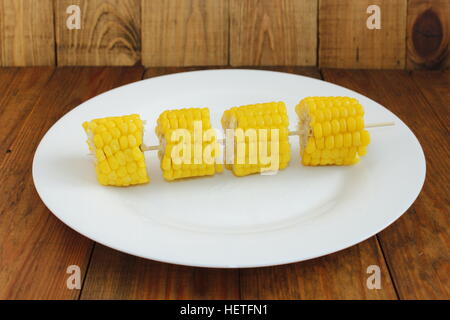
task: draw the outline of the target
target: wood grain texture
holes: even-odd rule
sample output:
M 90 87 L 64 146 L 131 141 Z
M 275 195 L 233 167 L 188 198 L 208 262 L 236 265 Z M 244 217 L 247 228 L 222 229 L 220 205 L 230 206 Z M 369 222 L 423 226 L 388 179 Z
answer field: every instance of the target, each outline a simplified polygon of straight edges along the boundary
M 376 237 L 372 237 L 364 242 L 340 252 L 312 260 L 281 266 L 252 269 L 242 269 L 240 274 L 242 299 L 249 299 L 378 299 L 397 299 L 390 275 Z M 367 268 L 372 265 L 380 266 L 381 273 L 381 289 L 367 289 L 366 282 L 368 277 Z
M 188 267 L 169 264 L 134 257 L 97 244 L 95 248 L 81 298 L 86 299 L 239 299 L 239 275 L 238 270 L 215 269 Z M 151 68 L 146 71 L 144 78 L 148 78 L 171 73 L 200 70 L 204 68 L 192 67 L 188 68 Z
M 140 68 L 107 69 L 103 68 L 61 68 L 56 70 L 32 108 L 21 127 L 16 128 L 18 133 L 10 147 L 12 151 L 8 153 L 0 165 L 0 244 L 0 299 L 76 299 L 80 295 L 80 290 L 68 290 L 66 286 L 68 276 L 66 272 L 68 265 L 79 265 L 84 276 L 93 242 L 71 230 L 50 213 L 38 196 L 33 185 L 31 174 L 33 151 L 44 134 L 57 119 L 85 100 L 112 88 L 141 78 L 144 71 Z M 3 126 L 0 131 L 3 135 Z
M 12 151 L 10 147 L 18 133 L 17 128 L 23 124 L 39 96 L 49 80 L 54 71 L 54 67 L 35 67 L 31 68 L 0 69 L 0 126 L 1 130 L 0 141 L 0 163 L 6 155 Z
M 245 1 L 237 0 L 230 0 L 230 61 L 232 66 L 253 65 L 298 65 L 309 66 L 316 65 L 317 57 L 317 12 L 318 0 L 306 0 L 302 1 L 292 0 L 249 0 Z
M 6 68 L 0 68 L 0 92 L 5 92 L 7 89 L 11 84 L 11 82 L 20 69 L 20 68 L 13 67 L 10 67 Z M 3 98 L 7 95 L 2 95 L 4 96 L 0 98 Z
M 299 74 L 311 77 L 316 78 L 320 76 L 317 68 L 313 67 L 287 66 L 242 66 L 235 69 L 249 69 L 264 70 L 282 72 L 295 74 Z M 216 66 L 212 67 L 156 67 L 148 68 L 145 73 L 145 78 L 155 77 L 157 76 L 176 73 L 185 72 L 206 70 L 217 69 L 227 69 L 232 68 L 229 66 Z
M 450 27 L 450 1 L 446 0 L 408 0 L 407 34 L 408 38 L 407 43 L 407 67 L 410 69 L 437 69 L 450 66 L 450 51 L 449 47 Z
M 215 66 L 211 67 L 155 67 L 147 68 L 144 75 L 144 78 L 150 78 L 165 75 L 178 73 L 185 72 L 197 71 L 213 69 L 225 69 L 228 67 L 224 66 Z
M 427 176 L 421 193 L 410 209 L 397 221 L 378 235 L 400 297 L 404 299 L 450 299 L 450 294 L 450 255 L 449 251 L 450 237 L 448 231 L 450 227 L 448 191 L 449 169 L 449 159 L 450 153 L 448 127 L 439 119 L 430 103 L 410 75 L 403 71 L 361 71 L 323 70 L 324 79 L 357 91 L 381 103 L 399 116 L 414 132 L 420 141 L 427 160 Z M 447 102 L 438 108 L 447 108 Z M 439 103 L 438 99 L 433 103 Z
M 388 265 L 384 260 L 377 238 L 373 237 L 355 246 L 328 256 L 295 264 L 267 268 L 232 270 L 195 268 L 172 265 L 136 258 L 96 244 L 92 252 L 93 243 L 65 226 L 46 209 L 34 190 L 30 173 L 33 152 L 44 133 L 59 117 L 83 101 L 103 91 L 142 78 L 142 68 L 57 68 L 55 72 L 48 68 L 0 69 L 0 109 L 0 136 L 14 135 L 0 146 L 11 149 L 0 160 L 0 295 L 0 299 L 30 299 L 41 298 L 76 299 L 81 295 L 82 299 L 294 299 L 396 299 L 393 283 L 402 299 L 450 299 L 450 283 L 448 275 L 450 271 L 448 201 L 449 156 L 448 109 L 450 71 L 430 72 L 324 70 L 323 75 L 326 80 L 351 88 L 378 101 L 400 116 L 413 130 L 422 144 L 427 160 L 427 177 L 422 193 L 407 213 L 378 236 Z M 66 267 L 73 264 L 79 265 L 86 278 L 82 292 L 66 289 Z M 368 290 L 365 285 L 368 276 L 366 272 L 368 265 L 377 265 L 381 267 L 382 290 Z M 150 68 L 146 73 L 147 77 L 176 72 L 197 70 L 202 68 Z M 319 77 L 317 70 L 295 67 L 270 67 L 269 69 Z M 8 124 L 8 119 L 16 125 L 14 131 Z M 87 268 L 91 251 L 92 257 L 88 273 Z M 14 105 L 21 107 L 14 111 Z
M 241 299 L 397 299 L 396 293 L 376 237 L 372 237 L 364 242 L 343 251 L 325 257 L 293 264 L 265 268 L 243 269 L 240 272 Z M 382 289 L 369 290 L 365 284 L 368 277 L 367 268 L 371 265 L 378 265 L 381 270 Z M 320 79 L 319 71 L 313 69 L 291 68 L 271 68 L 276 71 L 290 72 Z
M 54 27 L 52 0 L 0 0 L 0 66 L 26 66 L 55 65 L 55 50 Z
M 209 0 L 142 0 L 142 61 L 144 66 L 170 66 L 223 65 L 228 64 L 228 32 L 229 28 L 228 9 L 228 0 L 223 1 Z
M 100 245 L 96 244 L 81 297 L 83 299 L 136 299 L 140 300 L 145 299 L 239 299 L 238 271 L 234 270 L 199 268 L 179 266 L 143 259 L 128 255 Z
M 416 71 L 412 73 L 412 78 L 416 83 L 419 88 L 435 111 L 435 113 L 441 121 L 444 126 L 449 130 L 450 118 L 450 109 L 448 106 L 450 99 L 450 70 L 443 71 Z
M 319 63 L 321 67 L 344 68 L 384 68 L 399 69 L 405 67 L 406 43 L 406 22 L 407 0 L 320 0 L 319 15 Z M 378 5 L 381 10 L 381 29 L 369 30 L 366 25 L 367 19 L 370 15 L 366 12 L 369 5 Z
M 118 66 L 127 66 L 140 64 L 141 48 L 141 24 L 140 0 L 56 0 L 55 5 L 56 27 L 56 38 L 58 54 L 58 65 L 64 66 L 71 65 L 82 65 L 99 66 L 103 65 Z M 68 29 L 65 22 L 69 16 L 65 10 L 71 5 L 78 5 L 81 10 L 81 29 Z

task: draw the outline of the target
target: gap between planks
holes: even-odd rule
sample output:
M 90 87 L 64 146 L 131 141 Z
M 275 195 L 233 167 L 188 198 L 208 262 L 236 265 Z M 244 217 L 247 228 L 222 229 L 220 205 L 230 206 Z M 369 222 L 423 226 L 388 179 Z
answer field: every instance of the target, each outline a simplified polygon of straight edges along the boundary
M 91 264 L 95 250 L 98 246 L 97 242 L 92 240 L 93 242 L 89 255 L 89 258 L 87 264 L 85 273 L 81 284 L 81 288 L 78 293 L 77 300 L 81 300 L 85 288 L 85 284 L 88 277 L 88 275 L 91 269 Z M 145 79 L 145 73 L 146 69 L 142 67 L 142 71 L 140 76 L 141 77 L 135 80 L 138 81 Z M 118 68 L 116 69 L 125 68 L 130 68 L 126 66 L 123 67 L 108 67 L 111 68 Z

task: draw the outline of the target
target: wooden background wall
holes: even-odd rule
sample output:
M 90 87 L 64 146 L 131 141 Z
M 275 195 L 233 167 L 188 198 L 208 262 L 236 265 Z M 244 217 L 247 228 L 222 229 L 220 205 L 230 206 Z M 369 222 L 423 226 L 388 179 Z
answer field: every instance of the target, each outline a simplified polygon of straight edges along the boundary
M 449 49 L 450 19 L 450 0 L 0 0 L 0 66 L 69 65 L 114 65 L 185 66 L 230 65 L 235 66 L 272 65 L 292 65 L 349 68 L 379 68 L 410 69 L 423 68 L 438 69 L 450 66 Z M 382 30 L 370 30 L 366 28 L 367 7 L 374 4 L 381 7 Z M 70 30 L 65 26 L 68 15 L 65 11 L 69 5 L 78 5 L 81 9 L 81 30 Z

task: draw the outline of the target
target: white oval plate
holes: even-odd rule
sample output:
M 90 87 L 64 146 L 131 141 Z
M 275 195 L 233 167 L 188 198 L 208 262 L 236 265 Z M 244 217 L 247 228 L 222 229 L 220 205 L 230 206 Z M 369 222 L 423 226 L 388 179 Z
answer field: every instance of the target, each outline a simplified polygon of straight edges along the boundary
M 419 194 L 425 178 L 425 158 L 419 142 L 407 126 L 391 112 L 368 98 L 348 89 L 312 78 L 276 72 L 249 70 L 210 70 L 175 74 L 141 81 L 118 88 L 98 96 L 82 104 L 64 116 L 46 133 L 35 154 L 33 165 L 33 177 L 37 191 L 48 208 L 63 222 L 83 235 L 112 248 L 141 257 L 166 262 L 193 266 L 234 268 L 276 265 L 305 260 L 335 252 L 361 242 L 382 230 L 402 215 L 411 205 Z M 299 100 L 307 96 L 349 96 L 357 98 L 365 106 L 367 123 L 395 121 L 396 126 L 370 129 L 372 141 L 367 154 L 357 165 L 349 167 L 304 167 L 299 164 L 299 149 L 298 138 L 290 137 L 292 160 L 288 168 L 273 176 L 255 175 L 236 179 L 228 170 L 213 177 L 192 179 L 168 183 L 163 180 L 156 152 L 145 153 L 151 181 L 148 185 L 125 188 L 103 187 L 96 182 L 94 167 L 85 142 L 85 135 L 81 126 L 83 121 L 101 117 L 137 113 L 147 121 L 145 143 L 158 144 L 154 131 L 157 117 L 163 110 L 184 107 L 206 107 L 210 109 L 213 128 L 220 129 L 220 119 L 224 110 L 230 107 L 261 102 L 284 101 L 288 108 L 291 130 L 295 129 L 297 120 L 294 109 Z

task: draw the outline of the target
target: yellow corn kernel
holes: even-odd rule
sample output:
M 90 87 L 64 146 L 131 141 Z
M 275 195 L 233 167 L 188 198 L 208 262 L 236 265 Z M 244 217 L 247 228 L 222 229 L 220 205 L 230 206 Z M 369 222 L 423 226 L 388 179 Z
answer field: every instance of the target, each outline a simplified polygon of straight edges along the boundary
M 329 149 L 324 149 L 322 152 L 322 158 L 328 159 L 331 158 L 331 153 Z
M 361 146 L 358 148 L 358 152 L 359 156 L 362 156 L 366 155 L 367 151 L 367 147 L 365 146 Z
M 366 130 L 362 130 L 361 133 L 361 142 L 363 146 L 366 146 L 370 144 L 370 135 L 368 131 Z
M 352 145 L 357 147 L 361 145 L 361 136 L 359 131 L 352 133 Z
M 128 163 L 127 164 L 127 169 L 128 173 L 132 174 L 133 173 L 137 170 L 137 166 L 135 162 L 130 162 Z
M 344 132 L 343 133 L 347 132 L 347 123 L 346 118 L 342 118 L 340 119 L 339 120 L 340 128 L 340 132 Z
M 125 166 L 121 166 L 117 171 L 118 176 L 122 178 L 126 176 L 127 175 L 127 171 Z
M 322 124 L 320 123 L 315 123 L 313 127 L 314 137 L 317 138 L 321 138 L 323 135 Z
M 136 161 L 140 160 L 144 158 L 144 156 L 142 152 L 139 148 L 140 147 L 134 147 L 132 150 L 133 157 Z
M 134 147 L 137 145 L 137 141 L 135 137 L 136 136 L 130 135 L 128 135 L 128 143 L 129 147 L 133 148 Z
M 312 158 L 310 154 L 304 154 L 304 156 L 302 158 L 302 163 L 305 165 L 309 165 L 311 162 Z
M 119 127 L 119 131 L 120 130 L 122 135 L 127 135 L 128 131 L 128 124 L 125 122 L 121 122 L 118 127 Z
M 322 138 L 315 139 L 316 147 L 317 149 L 321 150 L 325 148 L 325 139 L 324 137 L 320 137 Z
M 348 133 L 348 132 L 344 134 L 343 139 L 344 139 L 343 142 L 343 146 L 346 147 L 350 147 L 352 144 L 352 137 L 351 133 Z
M 167 181 L 171 181 L 174 180 L 173 173 L 173 171 L 171 170 L 166 170 L 164 171 L 163 172 L 163 176 Z
M 363 117 L 357 117 L 356 120 L 356 130 L 358 131 L 362 131 L 360 130 L 364 129 L 364 121 Z
M 339 149 L 337 148 L 335 148 L 331 150 L 330 153 L 330 157 L 333 159 L 337 159 L 339 156 Z
M 339 133 L 340 131 L 340 125 L 338 120 L 337 119 L 333 119 L 331 123 L 332 129 L 332 133 L 335 135 Z
M 324 115 L 324 119 L 327 121 L 330 121 L 332 117 L 332 114 L 330 109 L 326 107 L 325 108 L 323 111 Z
M 314 152 L 316 149 L 315 139 L 311 137 L 308 140 L 307 146 L 305 152 L 306 150 L 306 153 L 310 154 L 314 153 Z
M 221 164 L 216 164 L 215 167 L 216 172 L 220 173 L 223 172 L 224 166 Z
M 110 129 L 113 137 L 117 139 L 121 136 L 121 134 L 120 130 L 116 127 L 113 127 Z
M 110 166 L 111 169 L 113 170 L 117 170 L 119 166 L 120 166 L 118 161 L 116 157 L 115 156 L 111 156 L 113 157 L 108 158 L 108 162 Z
M 118 161 L 120 166 L 124 166 L 126 163 L 126 157 L 124 153 L 122 152 L 124 151 L 118 151 L 116 154 L 116 158 Z
M 320 164 L 320 158 L 312 158 L 311 162 L 310 163 L 311 166 L 316 166 Z
M 100 134 L 106 131 L 107 130 L 105 126 L 101 124 L 99 124 L 93 129 L 93 133 L 98 134 Z
M 145 161 L 143 156 L 142 159 L 138 160 L 137 159 L 137 164 L 139 168 L 143 168 L 145 171 L 146 166 Z
M 111 146 L 107 145 L 106 144 L 103 148 L 103 150 L 105 154 L 107 157 L 111 157 L 113 154 L 113 152 Z
M 96 148 L 101 149 L 103 146 L 104 145 L 103 140 L 100 134 L 96 134 L 94 137 L 94 144 Z
M 353 159 L 354 158 L 355 158 L 357 152 L 357 148 L 356 147 L 353 147 L 349 148 L 349 149 L 346 157 L 349 158 Z
M 111 172 L 111 169 L 107 161 L 105 161 L 107 160 L 103 161 L 99 163 L 99 167 L 102 173 L 107 174 Z
M 354 105 L 349 105 L 348 109 L 349 111 L 349 116 L 354 117 L 356 114 L 356 109 Z
M 120 147 L 119 143 L 117 139 L 112 139 L 110 142 L 110 146 L 113 153 L 115 153 L 119 151 L 120 151 L 121 148 Z
M 354 106 L 356 110 L 356 114 L 359 116 L 363 116 L 364 114 L 364 110 L 362 106 L 363 105 L 361 105 L 358 103 L 354 105 Z
M 341 148 L 343 145 L 343 135 L 341 134 L 337 134 L 335 137 L 335 147 L 337 148 Z
M 309 97 L 302 100 L 296 107 L 296 112 L 299 118 L 299 130 L 306 133 L 300 137 L 301 146 L 300 151 L 303 165 L 309 165 L 313 166 L 322 165 L 351 165 L 359 162 L 359 156 L 364 156 L 367 152 L 367 146 L 370 142 L 370 135 L 364 128 L 364 109 L 356 99 L 347 97 Z
M 124 150 L 128 149 L 128 145 L 129 145 L 128 141 L 128 137 L 126 136 L 120 136 L 119 141 L 121 149 Z
M 95 152 L 96 153 L 96 157 L 97 161 L 100 161 L 98 162 L 106 160 L 106 157 L 104 153 L 101 149 L 97 149 Z
M 331 134 L 332 130 L 331 125 L 329 121 L 327 121 L 322 124 L 323 135 L 325 136 L 329 136 Z
M 339 107 L 335 106 L 337 107 L 333 107 L 332 105 L 331 109 L 332 113 L 332 119 L 334 120 L 338 118 L 339 118 L 340 110 L 339 112 Z
M 107 131 L 106 131 L 102 133 L 101 136 L 103 140 L 104 144 L 106 144 L 106 145 L 110 143 L 112 139 L 113 138 L 111 133 Z
M 356 130 L 356 122 L 354 118 L 353 117 L 349 117 L 347 120 L 347 127 L 349 132 L 352 132 Z
M 328 149 L 333 149 L 335 145 L 334 136 L 327 136 L 325 140 L 325 147 Z
M 94 153 L 96 158 L 96 165 L 97 179 L 101 185 L 121 186 L 125 186 L 146 183 L 150 181 L 146 170 L 143 152 L 139 148 L 142 141 L 143 129 L 142 121 L 138 115 L 129 115 L 131 116 L 112 117 L 97 119 L 83 123 L 83 127 L 88 137 L 88 144 Z

